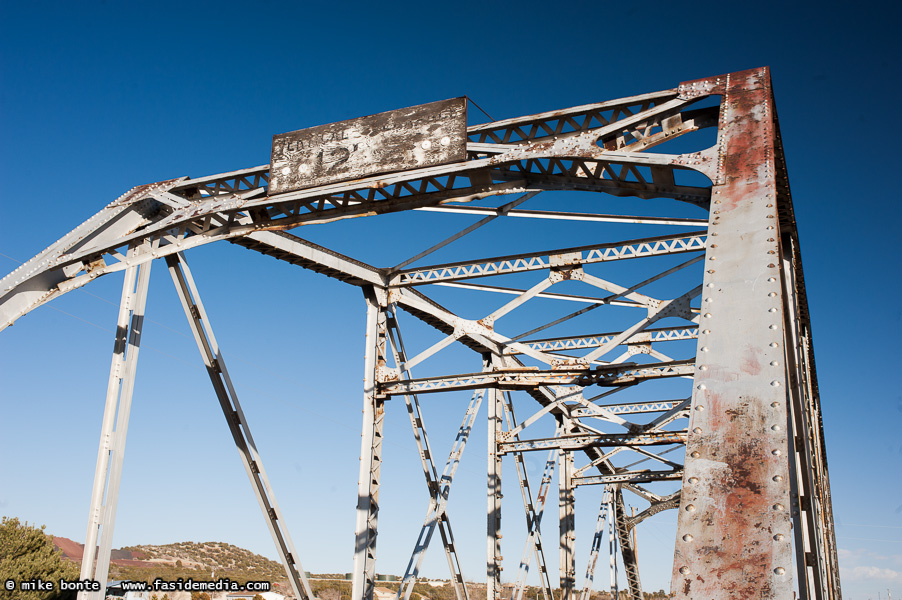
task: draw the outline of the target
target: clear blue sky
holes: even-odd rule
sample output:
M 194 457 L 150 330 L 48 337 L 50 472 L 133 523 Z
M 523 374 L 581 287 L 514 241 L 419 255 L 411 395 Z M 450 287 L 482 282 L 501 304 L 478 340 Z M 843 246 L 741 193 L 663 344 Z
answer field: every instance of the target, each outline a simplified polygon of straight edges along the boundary
M 0 9 L 0 271 L 3 276 L 134 185 L 186 175 L 200 176 L 268 163 L 272 134 L 465 94 L 498 119 L 674 87 L 681 81 L 767 65 L 771 66 L 803 252 L 823 406 L 845 599 L 863 600 L 889 588 L 902 596 L 902 396 L 895 381 L 900 330 L 896 155 L 900 8 L 894 3 L 644 3 L 631 8 L 600 2 L 440 3 L 126 2 L 3 2 Z M 360 291 L 222 243 L 188 254 L 306 570 L 336 572 L 350 570 L 359 436 L 364 310 Z M 275 556 L 164 269 L 155 266 L 129 436 L 115 545 L 222 540 Z M 29 315 L 0 335 L 0 393 L 4 430 L 0 440 L 0 513 L 47 525 L 53 534 L 83 540 L 121 278 L 113 275 Z M 380 572 L 402 573 L 426 500 L 403 410 L 390 411 L 380 543 Z M 484 437 L 478 430 L 450 510 L 483 515 Z M 643 558 L 661 567 L 643 574 L 646 589 L 668 588 L 672 538 L 665 518 L 639 542 Z M 474 524 L 463 569 L 469 578 L 482 578 L 482 529 Z M 444 577 L 442 554 L 434 548 L 425 574 Z M 351 227 L 333 241 L 363 253 L 367 247 L 346 238 Z M 591 536 L 590 516 L 578 523 L 582 544 Z M 506 552 L 514 562 L 520 551 L 512 542 Z

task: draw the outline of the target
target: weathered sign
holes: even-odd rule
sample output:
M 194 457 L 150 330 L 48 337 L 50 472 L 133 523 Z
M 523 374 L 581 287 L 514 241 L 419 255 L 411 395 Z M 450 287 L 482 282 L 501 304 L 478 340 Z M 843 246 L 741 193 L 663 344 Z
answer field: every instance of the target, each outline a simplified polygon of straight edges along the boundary
M 273 139 L 269 187 L 270 195 L 303 189 L 324 184 L 354 179 L 377 174 L 464 161 L 466 157 L 466 98 L 455 98 L 377 114 L 277 135 Z

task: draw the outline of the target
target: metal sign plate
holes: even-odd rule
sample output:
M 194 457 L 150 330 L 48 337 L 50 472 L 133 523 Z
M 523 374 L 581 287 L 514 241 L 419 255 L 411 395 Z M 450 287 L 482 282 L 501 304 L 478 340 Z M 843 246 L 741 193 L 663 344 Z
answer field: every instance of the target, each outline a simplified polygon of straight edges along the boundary
M 466 98 L 460 97 L 377 114 L 277 135 L 273 137 L 269 190 L 270 195 L 278 194 L 377 174 L 464 161 L 466 157 Z

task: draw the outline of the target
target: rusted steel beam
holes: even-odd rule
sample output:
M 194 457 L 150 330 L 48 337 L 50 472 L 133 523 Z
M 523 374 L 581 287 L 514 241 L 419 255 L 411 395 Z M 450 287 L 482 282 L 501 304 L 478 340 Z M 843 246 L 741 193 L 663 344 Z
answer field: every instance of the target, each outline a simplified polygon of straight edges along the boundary
M 650 483 L 660 481 L 665 481 L 680 480 L 682 477 L 682 470 L 658 471 L 643 470 L 620 473 L 613 475 L 604 475 L 582 476 L 574 477 L 574 485 L 578 486 L 583 485 L 590 485 L 626 483 Z
M 578 385 L 582 386 L 595 385 L 606 386 L 629 385 L 647 379 L 690 376 L 695 371 L 694 361 L 690 359 L 665 363 L 638 365 L 630 363 L 607 365 L 593 369 L 566 369 L 548 370 L 524 369 L 508 369 L 485 373 L 478 373 L 432 378 L 380 382 L 378 388 L 379 396 L 389 396 L 410 393 L 429 393 L 445 391 L 453 389 L 463 390 L 487 387 L 497 387 L 501 389 L 527 389 L 551 385 Z
M 478 142 L 487 142 L 499 144 L 521 143 L 527 141 L 538 141 L 549 138 L 573 135 L 617 121 L 621 117 L 644 111 L 677 97 L 677 90 L 667 90 L 636 96 L 542 113 L 528 116 L 502 120 L 469 127 L 468 132 L 470 140 Z
M 713 242 L 707 251 L 695 383 L 671 588 L 676 598 L 724 600 L 738 598 L 791 600 L 793 591 L 786 429 L 788 417 L 779 256 L 780 244 L 776 226 L 776 202 L 774 113 L 769 70 L 762 68 L 680 85 L 682 96 L 723 95 L 709 229 Z
M 663 445 L 685 443 L 687 436 L 687 431 L 663 431 L 638 434 L 600 434 L 568 435 L 548 438 L 503 442 L 499 443 L 500 453 L 523 452 L 545 450 L 553 448 L 564 450 L 580 450 L 592 447 Z

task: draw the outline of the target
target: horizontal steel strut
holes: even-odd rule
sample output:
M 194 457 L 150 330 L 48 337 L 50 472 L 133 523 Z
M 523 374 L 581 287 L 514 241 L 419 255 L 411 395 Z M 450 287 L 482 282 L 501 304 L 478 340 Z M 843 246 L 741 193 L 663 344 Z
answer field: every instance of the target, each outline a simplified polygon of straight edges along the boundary
M 223 240 L 363 289 L 367 308 L 365 383 L 351 600 L 373 600 L 385 410 L 404 399 L 425 476 L 429 506 L 398 597 L 409 598 L 434 532 L 439 530 L 457 598 L 469 598 L 462 572 L 468 554 L 453 538 L 447 501 L 453 477 L 481 404 L 487 404 L 488 431 L 486 554 L 487 600 L 502 599 L 502 462 L 514 455 L 526 518 L 527 540 L 512 597 L 521 600 L 533 557 L 547 600 L 553 595 L 541 520 L 557 462 L 562 597 L 570 598 L 579 584 L 575 536 L 584 532 L 573 490 L 598 491 L 600 504 L 582 598 L 589 597 L 606 522 L 613 588 L 620 560 L 631 598 L 640 599 L 638 524 L 665 509 L 680 509 L 670 587 L 675 598 L 760 598 L 841 599 L 823 430 L 799 246 L 768 68 L 681 83 L 674 89 L 465 127 L 465 101 L 460 98 L 280 135 L 271 164 L 199 178 L 184 177 L 135 187 L 0 281 L 0 331 L 41 305 L 110 273 L 123 271 L 126 281 L 119 321 L 134 339 L 117 338 L 86 541 L 109 554 L 127 420 L 115 428 L 111 418 L 119 398 L 130 406 L 147 274 L 153 260 L 164 257 L 175 277 L 183 272 L 185 251 Z M 196 291 L 182 286 L 183 299 L 221 404 L 296 595 L 314 597 L 297 556 L 312 550 L 303 540 L 296 551 L 282 520 L 215 343 L 205 315 L 189 310 Z M 323 223 L 337 230 L 349 218 L 378 219 L 390 213 L 470 225 L 418 248 L 403 247 L 407 261 L 378 267 L 302 238 L 303 226 Z M 475 390 L 441 475 L 430 450 L 441 431 L 427 430 L 425 394 Z M 716 127 L 716 145 L 691 153 L 668 153 L 669 141 Z M 440 333 L 438 340 L 400 339 L 401 319 L 413 317 Z M 539 449 L 551 451 L 540 484 L 531 486 L 524 456 Z M 456 343 L 475 352 L 469 372 L 445 356 Z M 578 211 L 548 192 L 596 192 Z M 511 231 L 486 245 L 475 232 L 483 228 Z M 106 580 L 109 556 L 100 556 L 93 577 Z M 635 210 L 613 210 L 602 201 L 613 196 Z M 577 246 L 577 225 L 597 237 Z M 542 237 L 516 229 L 537 222 Z M 106 501 L 102 501 L 107 470 L 112 472 Z M 625 496 L 640 509 L 628 515 Z M 410 244 L 404 234 L 390 241 Z

